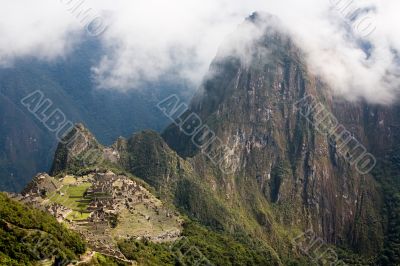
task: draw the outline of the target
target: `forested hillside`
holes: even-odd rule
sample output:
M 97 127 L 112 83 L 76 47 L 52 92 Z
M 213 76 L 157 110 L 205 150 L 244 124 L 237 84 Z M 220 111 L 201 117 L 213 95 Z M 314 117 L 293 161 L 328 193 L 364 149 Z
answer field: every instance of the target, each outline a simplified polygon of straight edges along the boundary
M 48 259 L 55 259 L 59 261 L 72 261 L 78 259 L 78 255 L 84 253 L 86 249 L 85 243 L 78 234 L 68 230 L 65 226 L 57 222 L 55 218 L 44 212 L 26 206 L 9 198 L 6 194 L 0 192 L 0 265 L 13 265 L 17 266 L 24 265 L 35 265 L 36 261 Z

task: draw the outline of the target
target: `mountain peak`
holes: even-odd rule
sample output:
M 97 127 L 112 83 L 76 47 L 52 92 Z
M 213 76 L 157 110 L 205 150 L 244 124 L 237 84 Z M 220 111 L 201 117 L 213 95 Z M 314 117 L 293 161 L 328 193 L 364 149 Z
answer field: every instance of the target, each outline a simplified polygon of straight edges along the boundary
M 265 24 L 272 23 L 280 23 L 278 17 L 270 13 L 266 12 L 255 11 L 249 16 L 244 20 L 249 21 L 255 23 L 261 23 L 261 22 Z
M 265 201 L 277 205 L 276 219 L 288 221 L 286 225 L 302 227 L 306 224 L 329 243 L 341 242 L 372 252 L 377 248 L 373 243 L 380 240 L 381 224 L 372 224 L 370 230 L 377 233 L 368 235 L 362 234 L 362 229 L 356 226 L 356 221 L 365 220 L 368 214 L 378 220 L 380 196 L 370 174 L 362 178 L 359 173 L 349 164 L 329 142 L 327 137 L 317 131 L 295 108 L 295 103 L 310 94 L 327 110 L 335 109 L 330 90 L 318 77 L 309 71 L 302 51 L 294 43 L 291 37 L 277 19 L 267 14 L 254 13 L 239 27 L 238 31 L 230 36 L 211 65 L 210 70 L 201 87 L 186 113 L 180 117 L 181 124 L 191 124 L 183 118 L 197 116 L 201 121 L 200 125 L 207 125 L 219 140 L 206 142 L 205 147 L 194 147 L 192 136 L 187 136 L 181 129 L 182 125 L 172 124 L 163 134 L 165 140 L 178 154 L 198 163 L 195 167 L 195 172 L 203 174 L 202 178 L 215 185 L 227 199 L 238 196 L 242 190 L 251 191 L 253 199 L 241 198 L 240 202 L 247 202 L 248 206 L 257 206 L 258 202 Z M 233 174 L 218 173 L 214 178 L 203 170 L 214 166 L 212 162 L 205 159 L 204 150 L 216 150 L 223 147 L 238 158 Z M 269 208 L 267 204 L 256 211 L 253 207 L 249 212 L 254 212 L 254 217 L 261 226 L 265 226 L 271 218 L 262 211 Z M 290 213 L 283 215 L 285 206 L 292 206 Z M 326 218 L 325 213 L 330 213 L 330 217 Z
M 55 153 L 55 157 L 52 165 L 51 174 L 54 175 L 66 169 L 71 164 L 79 162 L 80 165 L 84 164 L 88 162 L 93 163 L 91 162 L 97 161 L 98 158 L 103 156 L 103 147 L 98 142 L 92 133 L 81 123 L 77 123 L 71 131 L 67 133 L 63 139 L 59 143 Z

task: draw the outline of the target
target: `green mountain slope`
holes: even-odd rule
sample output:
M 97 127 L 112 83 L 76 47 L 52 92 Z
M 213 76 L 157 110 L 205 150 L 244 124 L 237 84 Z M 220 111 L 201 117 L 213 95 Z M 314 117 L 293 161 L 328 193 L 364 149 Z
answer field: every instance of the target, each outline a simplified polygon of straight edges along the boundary
M 6 194 L 0 193 L 0 265 L 34 265 L 38 261 L 47 259 L 67 262 L 72 261 L 77 259 L 79 254 L 85 253 L 85 244 L 78 234 L 70 231 L 49 214 L 26 206 L 9 198 Z

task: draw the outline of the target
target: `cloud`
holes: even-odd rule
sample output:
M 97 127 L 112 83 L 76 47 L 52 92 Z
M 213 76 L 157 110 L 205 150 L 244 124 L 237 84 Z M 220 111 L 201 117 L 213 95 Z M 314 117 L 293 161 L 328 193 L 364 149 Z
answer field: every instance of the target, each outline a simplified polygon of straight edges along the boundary
M 216 54 L 218 47 L 226 35 L 235 29 L 248 13 L 239 14 L 233 13 L 237 10 L 228 10 L 229 1 L 210 1 L 174 0 L 168 1 L 150 0 L 148 1 L 133 1 L 129 4 L 122 1 L 118 1 L 112 23 L 112 27 L 102 36 L 106 46 L 114 51 L 111 55 L 105 55 L 99 65 L 94 68 L 100 86 L 105 88 L 110 87 L 123 89 L 134 86 L 143 81 L 155 80 L 166 73 L 173 73 L 181 77 L 198 84 L 205 73 L 211 60 Z
M 167 75 L 173 75 L 198 86 L 206 72 L 219 47 L 247 16 L 256 11 L 268 12 L 278 17 L 304 51 L 311 70 L 322 77 L 337 93 L 344 95 L 351 100 L 363 98 L 376 103 L 391 103 L 399 90 L 398 50 L 400 52 L 400 38 L 395 27 L 400 24 L 400 18 L 396 12 L 400 6 L 396 0 L 379 1 L 375 0 L 306 0 L 302 1 L 292 0 L 273 1 L 259 0 L 171 0 L 167 1 L 159 0 L 116 0 L 112 1 L 98 0 L 39 0 L 35 1 L 21 0 L 2 0 L 3 4 L 0 10 L 0 65 L 10 65 L 15 58 L 26 56 L 35 56 L 44 60 L 51 60 L 67 55 L 85 32 L 85 26 L 77 14 L 71 11 L 71 6 L 78 1 L 84 1 L 84 5 L 107 18 L 108 27 L 102 34 L 97 36 L 108 52 L 92 68 L 95 81 L 99 88 L 125 90 L 134 89 L 148 82 L 158 81 Z M 250 30 L 242 34 L 243 40 L 257 36 L 257 32 Z
M 72 45 L 72 39 L 67 37 L 77 31 L 77 26 L 71 17 L 63 11 L 56 1 L 47 0 L 33 1 L 23 1 L 19 0 L 7 1 L 1 1 L 0 16 L 0 47 L 0 65 L 10 65 L 15 57 L 30 56 L 34 56 L 44 60 L 48 60 L 65 55 L 65 52 L 69 51 Z

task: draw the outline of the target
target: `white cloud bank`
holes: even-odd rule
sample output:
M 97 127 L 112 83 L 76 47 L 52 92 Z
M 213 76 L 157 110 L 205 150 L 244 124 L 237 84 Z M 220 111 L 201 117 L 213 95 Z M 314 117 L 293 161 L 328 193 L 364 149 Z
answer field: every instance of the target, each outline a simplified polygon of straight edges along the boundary
M 261 0 L 114 0 L 0 0 L 0 65 L 9 65 L 16 57 L 35 56 L 41 59 L 48 60 L 68 55 L 74 44 L 84 32 L 85 25 L 81 22 L 85 9 L 107 15 L 108 28 L 98 37 L 109 51 L 93 69 L 98 86 L 103 88 L 125 90 L 135 88 L 143 82 L 158 80 L 162 75 L 173 73 L 196 84 L 200 82 L 223 40 L 249 15 L 254 11 L 264 11 L 275 15 L 284 23 L 300 46 L 306 53 L 311 69 L 324 78 L 337 92 L 345 95 L 350 99 L 367 98 L 370 102 L 390 103 L 399 90 L 399 73 L 395 50 L 400 51 L 400 37 L 398 33 L 400 2 L 393 0 L 380 1 L 376 0 L 283 0 L 279 1 Z M 362 47 L 368 48 L 368 55 L 363 51 Z

